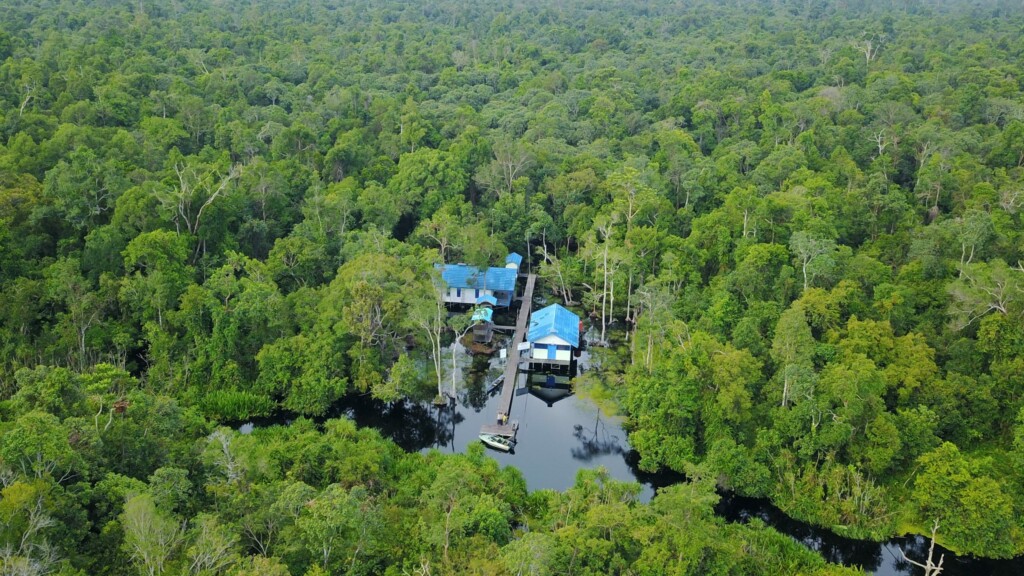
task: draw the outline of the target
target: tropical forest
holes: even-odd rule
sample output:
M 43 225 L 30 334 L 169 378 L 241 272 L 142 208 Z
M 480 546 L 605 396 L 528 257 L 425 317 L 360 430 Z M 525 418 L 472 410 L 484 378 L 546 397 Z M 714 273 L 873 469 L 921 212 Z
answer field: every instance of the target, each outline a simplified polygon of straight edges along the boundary
M 0 572 L 3 576 L 684 575 L 1021 574 L 1024 561 L 1024 6 L 1008 0 L 2 0 L 0 8 Z M 538 377 L 569 399 L 540 402 L 518 380 L 545 350 L 570 358 L 568 374 Z M 607 466 L 565 406 L 584 406 L 617 443 Z M 835 540 L 884 552 L 885 564 L 862 560 L 821 544 Z M 726 514 L 725 504 L 741 500 L 772 513 Z M 425 422 L 447 433 L 443 440 L 409 439 Z M 562 347 L 532 336 L 549 317 Z M 545 448 L 575 442 L 571 457 Z M 546 483 L 539 475 L 558 472 L 570 480 Z

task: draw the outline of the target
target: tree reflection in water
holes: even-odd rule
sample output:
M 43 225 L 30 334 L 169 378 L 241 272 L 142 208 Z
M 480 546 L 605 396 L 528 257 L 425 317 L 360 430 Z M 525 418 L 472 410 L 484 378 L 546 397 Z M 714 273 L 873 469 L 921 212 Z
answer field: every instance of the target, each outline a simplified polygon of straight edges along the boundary
M 572 448 L 571 453 L 574 459 L 584 462 L 588 462 L 599 456 L 615 454 L 626 454 L 624 447 L 624 440 L 610 431 L 603 421 L 599 410 L 595 410 L 595 420 L 593 429 L 585 428 L 580 424 L 575 424 L 573 436 L 580 442 L 579 446 Z
M 426 403 L 401 400 L 390 403 L 375 399 L 367 395 L 349 395 L 339 402 L 331 416 L 343 415 L 353 420 L 359 427 L 371 427 L 379 431 L 381 435 L 392 440 L 404 450 L 414 452 L 433 447 L 446 447 L 453 444 L 454 433 L 456 426 L 465 419 L 457 410 L 447 406 L 438 408 Z
M 576 469 L 600 465 L 615 469 L 614 459 L 622 458 L 619 479 L 633 479 L 656 489 L 686 480 L 681 474 L 663 471 L 651 473 L 639 469 L 639 455 L 629 449 L 625 434 L 616 419 L 604 417 L 597 407 L 575 396 L 556 403 L 550 411 L 531 395 L 514 400 L 524 409 L 532 401 L 543 410 L 519 414 L 531 437 L 524 438 L 520 455 L 492 452 L 491 456 L 519 468 L 528 479 L 539 482 L 538 487 L 560 488 L 565 473 L 572 476 Z M 423 402 L 402 401 L 388 403 L 373 399 L 368 395 L 349 395 L 324 418 L 343 416 L 351 418 L 361 427 L 373 427 L 407 451 L 420 451 L 436 447 L 445 451 L 461 451 L 469 443 L 475 442 L 481 423 L 491 423 L 500 387 L 490 392 L 486 388 L 489 377 L 471 383 L 460 392 L 457 404 L 439 407 Z M 725 492 L 715 509 L 717 515 L 731 522 L 761 521 L 820 553 L 827 560 L 875 572 L 876 576 L 909 576 L 921 572 L 900 557 L 899 546 L 910 558 L 919 560 L 927 557 L 928 540 L 922 537 L 902 537 L 879 543 L 845 538 L 831 531 L 793 520 L 765 499 L 746 498 Z M 994 576 L 1024 575 L 1024 562 L 1020 559 L 998 561 L 957 556 L 937 545 L 935 552 L 945 554 L 943 576 L 984 574 Z M 254 422 L 254 426 L 287 425 L 296 415 L 282 413 Z M 561 462 L 566 449 L 574 463 Z
M 484 409 L 488 401 L 496 392 L 490 385 L 502 372 L 503 364 L 495 357 L 484 355 L 475 355 L 467 353 L 464 355 L 469 357 L 468 361 L 462 360 L 465 367 L 463 371 L 462 387 L 458 392 L 458 404 L 478 412 Z

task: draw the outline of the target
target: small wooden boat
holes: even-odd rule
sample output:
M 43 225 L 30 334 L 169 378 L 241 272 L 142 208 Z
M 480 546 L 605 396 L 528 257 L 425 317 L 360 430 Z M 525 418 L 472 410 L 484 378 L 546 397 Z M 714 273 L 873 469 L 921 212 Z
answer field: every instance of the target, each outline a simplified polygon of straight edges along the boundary
M 514 441 L 506 437 L 498 435 L 483 433 L 479 435 L 479 439 L 491 448 L 498 450 L 508 452 L 514 447 Z

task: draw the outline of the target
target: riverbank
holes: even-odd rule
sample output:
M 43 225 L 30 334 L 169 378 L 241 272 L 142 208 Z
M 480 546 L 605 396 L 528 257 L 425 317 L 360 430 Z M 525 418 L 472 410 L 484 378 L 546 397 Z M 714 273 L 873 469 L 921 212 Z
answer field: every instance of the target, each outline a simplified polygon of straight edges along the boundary
M 534 387 L 530 392 L 514 397 L 512 417 L 520 422 L 519 443 L 511 454 L 488 449 L 488 455 L 501 464 L 519 469 L 530 491 L 547 490 L 563 492 L 573 486 L 579 471 L 601 467 L 614 479 L 640 484 L 639 500 L 649 502 L 659 490 L 686 480 L 681 474 L 665 471 L 653 473 L 640 469 L 640 455 L 632 448 L 621 417 L 606 415 L 606 404 L 614 401 L 609 391 L 589 389 L 587 394 L 578 394 L 564 387 Z M 366 395 L 348 395 L 333 407 L 328 417 L 347 416 L 360 427 L 375 429 L 408 452 L 430 452 L 464 453 L 478 442 L 479 425 L 492 422 L 500 391 L 487 385 L 501 374 L 501 360 L 462 354 L 458 357 L 459 381 L 464 383 L 454 404 L 437 407 L 426 401 L 383 402 Z M 887 538 L 874 541 L 848 537 L 790 516 L 767 499 L 746 497 L 723 491 L 714 512 L 730 522 L 763 522 L 834 563 L 858 567 L 881 576 L 908 576 L 916 572 L 902 557 L 904 551 L 910 558 L 921 561 L 927 556 L 928 539 L 915 535 Z M 935 555 L 945 554 L 944 576 L 986 574 L 1005 576 L 1024 574 L 1024 558 L 993 560 L 957 554 L 938 545 Z M 580 365 L 589 368 L 591 358 L 585 353 Z
M 630 446 L 620 418 L 606 416 L 589 398 L 569 394 L 553 402 L 533 393 L 515 398 L 515 416 L 521 423 L 519 442 L 514 453 L 503 453 L 489 450 L 488 455 L 502 464 L 516 467 L 523 475 L 529 489 L 563 491 L 572 486 L 579 470 L 603 467 L 612 478 L 641 484 L 640 500 L 648 503 L 660 489 L 685 480 L 681 475 L 669 472 L 649 473 L 639 469 L 639 454 Z M 491 417 L 497 394 L 486 390 L 487 372 L 478 370 L 469 387 L 460 392 L 457 404 L 439 409 L 428 404 L 405 401 L 387 404 L 365 396 L 349 396 L 336 406 L 336 413 L 353 419 L 359 426 L 375 428 L 407 451 L 465 452 L 469 446 L 479 442 L 476 436 L 480 423 Z M 745 497 L 724 491 L 714 512 L 730 522 L 761 522 L 822 555 L 825 560 L 847 566 L 856 566 L 879 576 L 909 576 L 917 573 L 903 558 L 901 550 L 919 562 L 927 556 L 928 540 L 921 536 L 894 537 L 877 542 L 844 537 L 830 530 L 791 518 L 766 499 Z M 996 560 L 959 555 L 938 545 L 935 555 L 945 554 L 944 576 L 967 576 L 981 574 L 1004 576 L 1024 574 L 1024 558 Z

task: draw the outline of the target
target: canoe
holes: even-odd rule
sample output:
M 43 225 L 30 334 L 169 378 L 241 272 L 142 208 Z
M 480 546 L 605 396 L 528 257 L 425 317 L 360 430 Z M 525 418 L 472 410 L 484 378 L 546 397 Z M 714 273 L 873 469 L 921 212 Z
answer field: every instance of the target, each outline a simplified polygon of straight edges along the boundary
M 514 445 L 514 441 L 506 437 L 492 434 L 480 434 L 479 439 L 491 448 L 507 452 L 511 450 Z

